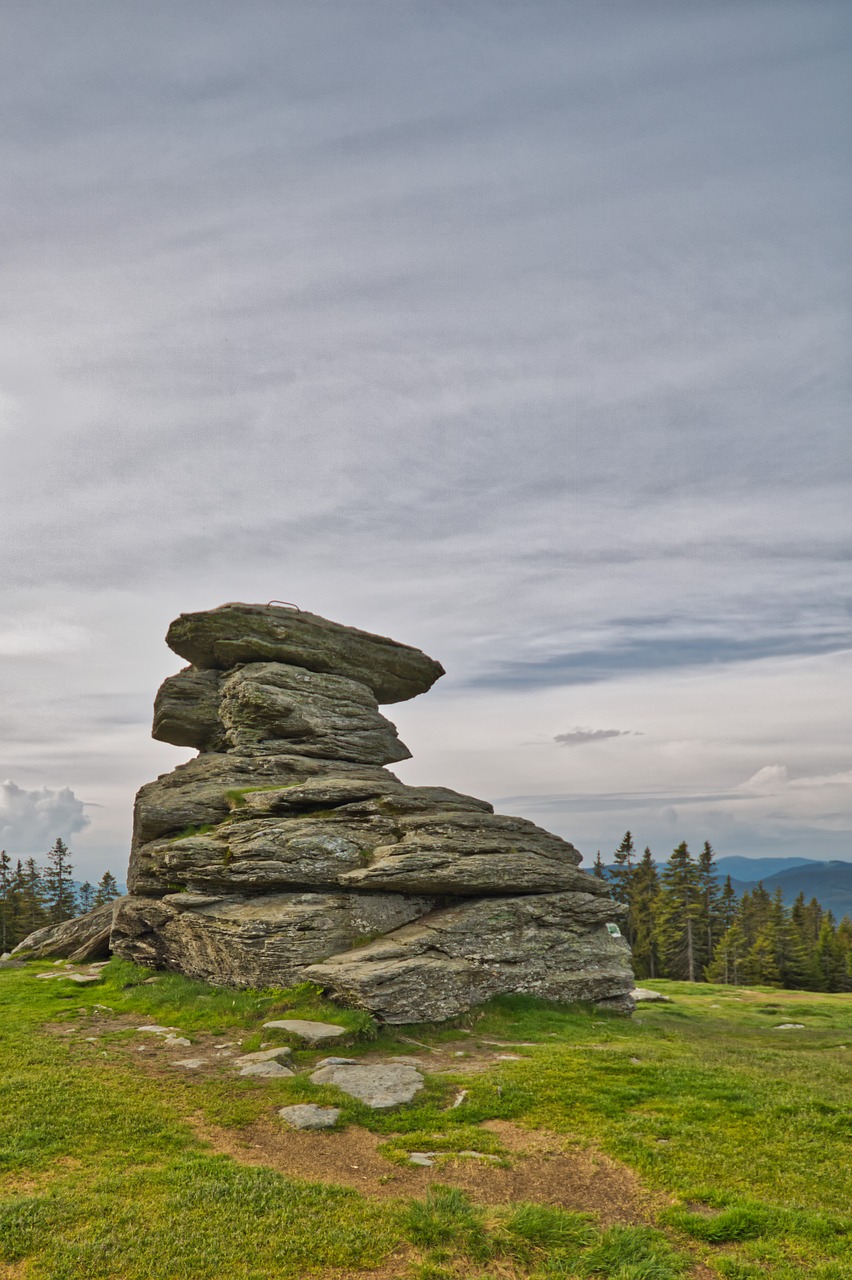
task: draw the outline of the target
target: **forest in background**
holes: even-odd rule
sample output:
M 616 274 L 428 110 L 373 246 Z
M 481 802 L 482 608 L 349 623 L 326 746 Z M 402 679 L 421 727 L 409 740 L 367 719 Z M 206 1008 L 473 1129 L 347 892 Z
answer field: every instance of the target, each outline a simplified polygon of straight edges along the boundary
M 32 932 L 47 925 L 59 923 L 111 901 L 118 896 L 117 880 L 109 870 L 105 872 L 95 887 L 87 881 L 79 885 L 72 879 L 73 867 L 67 845 L 58 837 L 47 854 L 46 865 L 40 866 L 33 857 L 13 862 L 4 849 L 0 853 L 0 954 L 9 951 Z
M 770 894 L 761 883 L 738 898 L 729 876 L 720 882 L 713 849 L 708 841 L 696 858 L 682 841 L 663 865 L 658 866 L 647 846 L 640 858 L 629 830 L 619 845 L 611 865 L 604 864 L 599 853 L 592 872 L 609 883 L 613 897 L 628 909 L 621 927 L 631 947 L 636 976 L 739 985 L 774 985 L 787 988 L 832 992 L 852 991 L 852 920 L 847 914 L 839 921 L 814 898 L 807 901 L 801 892 L 789 909 L 784 904 L 780 887 Z

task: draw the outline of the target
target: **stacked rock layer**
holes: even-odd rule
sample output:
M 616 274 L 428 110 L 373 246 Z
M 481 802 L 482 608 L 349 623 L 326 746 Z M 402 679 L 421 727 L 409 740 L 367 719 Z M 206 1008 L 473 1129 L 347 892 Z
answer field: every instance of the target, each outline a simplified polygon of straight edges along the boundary
M 633 981 L 626 944 L 606 927 L 622 910 L 609 899 L 606 884 L 577 869 L 581 856 L 571 844 L 523 819 L 496 815 L 489 803 L 440 787 L 407 787 L 384 767 L 410 754 L 378 707 L 425 693 L 444 671 L 420 650 L 284 607 L 231 604 L 208 612 L 183 615 L 168 629 L 167 644 L 193 665 L 165 681 L 155 698 L 154 738 L 199 750 L 199 756 L 142 788 L 137 795 L 127 897 L 117 905 L 111 940 L 112 950 L 133 961 L 231 985 L 261 987 L 311 980 L 339 1000 L 364 1008 L 388 1023 L 447 1019 L 499 993 L 521 993 L 562 1001 L 587 1000 L 629 1010 Z

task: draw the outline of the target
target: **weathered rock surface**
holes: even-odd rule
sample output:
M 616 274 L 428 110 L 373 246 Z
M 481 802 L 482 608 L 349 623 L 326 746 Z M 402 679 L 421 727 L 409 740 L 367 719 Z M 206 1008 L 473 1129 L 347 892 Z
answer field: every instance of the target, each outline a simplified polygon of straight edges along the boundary
M 256 663 L 243 666 L 229 675 L 190 668 L 164 681 L 156 697 L 153 736 L 159 740 L 196 747 L 203 752 L 229 750 L 242 754 L 275 755 L 285 753 L 372 764 L 384 764 L 409 758 L 410 753 L 397 737 L 395 727 L 379 712 L 375 696 L 365 684 L 336 675 L 321 674 L 278 663 Z
M 79 963 L 110 956 L 109 943 L 113 912 L 113 902 L 98 907 L 89 912 L 58 924 L 46 926 L 33 932 L 13 949 L 12 956 L 25 961 L 53 957 L 64 957 Z
M 423 1076 L 414 1068 L 404 1064 L 386 1064 L 342 1065 L 322 1067 L 311 1074 L 311 1082 L 318 1084 L 330 1084 L 374 1109 L 384 1109 L 411 1101 L 424 1085 Z
M 294 1128 L 304 1130 L 317 1130 L 334 1127 L 341 1113 L 339 1108 L 320 1106 L 313 1104 L 295 1104 L 279 1109 L 278 1114 L 287 1124 Z
M 314 671 L 341 675 L 368 685 L 380 703 L 395 703 L 427 692 L 444 672 L 442 666 L 419 650 L 384 637 L 341 625 L 305 611 L 278 607 L 238 603 L 230 603 L 213 610 L 181 615 L 170 627 L 167 634 L 168 647 L 197 667 L 225 670 L 242 663 L 280 662 Z
M 236 986 L 288 986 L 300 980 L 307 965 L 394 929 L 428 911 L 431 901 L 397 894 L 317 893 L 288 893 L 247 897 L 236 896 L 218 897 L 186 893 L 169 895 L 161 900 L 130 896 L 122 899 L 113 924 L 112 947 L 118 954 L 141 965 L 175 969 L 191 977 Z
M 439 910 L 368 945 L 307 968 L 306 977 L 340 999 L 370 1010 L 374 1015 L 389 1023 L 447 1019 L 496 995 L 517 992 L 563 1002 L 604 1000 L 623 994 L 629 953 L 624 939 L 611 937 L 605 923 L 623 910 L 610 901 L 590 894 L 571 892 L 478 900 Z
M 383 766 L 409 756 L 378 704 L 406 699 L 428 689 L 443 669 L 417 649 L 287 608 L 234 604 L 204 613 L 183 615 L 170 627 L 168 641 L 192 666 L 165 681 L 156 697 L 154 737 L 200 751 L 200 756 L 140 789 L 136 803 L 127 896 L 116 909 L 111 942 L 116 952 L 141 964 L 176 969 L 194 977 L 241 986 L 289 985 L 306 979 L 391 1023 L 448 1018 L 501 992 L 520 992 L 563 1001 L 592 1000 L 609 1009 L 630 1010 L 633 981 L 626 944 L 605 928 L 621 911 L 608 897 L 608 885 L 579 870 L 580 855 L 572 844 L 524 819 L 494 814 L 491 804 L 443 787 L 407 787 Z M 238 1068 L 261 1068 L 279 1060 L 265 1058 Z M 355 1069 L 355 1064 L 337 1063 L 322 1070 Z
M 339 1040 L 347 1034 L 347 1029 L 341 1025 L 312 1020 L 300 1019 L 281 1019 L 267 1022 L 263 1024 L 265 1029 L 276 1029 L 295 1036 L 311 1046 L 330 1041 Z

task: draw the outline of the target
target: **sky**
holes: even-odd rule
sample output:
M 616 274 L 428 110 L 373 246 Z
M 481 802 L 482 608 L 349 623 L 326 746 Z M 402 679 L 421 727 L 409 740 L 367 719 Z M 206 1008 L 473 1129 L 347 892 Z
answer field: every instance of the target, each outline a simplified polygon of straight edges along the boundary
M 852 516 L 849 360 L 852 8 L 842 0 L 358 0 L 146 0 L 7 0 L 0 14 L 0 176 L 3 216 L 0 331 L 0 843 L 13 856 L 42 856 L 58 834 L 71 845 L 78 878 L 125 872 L 134 791 L 192 754 L 150 740 L 151 705 L 158 683 L 183 665 L 162 640 L 178 612 L 274 598 L 423 648 L 448 671 L 429 695 L 388 709 L 414 756 L 395 770 L 404 781 L 469 791 L 609 858 L 627 827 L 662 860 L 681 839 L 728 854 L 852 859 Z

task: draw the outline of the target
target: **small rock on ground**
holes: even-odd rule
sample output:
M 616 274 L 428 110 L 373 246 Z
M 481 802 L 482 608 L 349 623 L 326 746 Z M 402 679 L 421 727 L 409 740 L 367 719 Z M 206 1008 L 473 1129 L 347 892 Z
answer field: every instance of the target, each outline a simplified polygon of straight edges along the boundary
M 659 1002 L 672 1003 L 671 998 L 661 993 L 647 989 L 638 987 L 631 990 L 630 995 L 634 1002 L 638 1003 L 647 1002 Z
M 340 1057 L 330 1056 L 323 1059 L 316 1063 L 316 1069 L 328 1066 L 350 1066 L 358 1065 L 358 1060 Z
M 299 1019 L 285 1019 L 267 1022 L 263 1024 L 265 1029 L 279 1029 L 298 1036 L 312 1045 L 326 1040 L 337 1039 L 347 1034 L 347 1028 L 338 1025 Z
M 192 1058 L 183 1060 L 176 1060 L 170 1065 L 190 1070 L 194 1070 L 206 1065 L 206 1059 L 200 1058 Z
M 249 1053 L 235 1057 L 233 1066 L 242 1066 L 254 1063 L 271 1062 L 283 1062 L 291 1056 L 291 1051 L 286 1045 Z M 230 1053 L 228 1049 L 218 1052 Z
M 332 1127 L 337 1121 L 340 1115 L 340 1109 L 333 1107 L 323 1107 L 312 1104 L 297 1104 L 284 1107 L 278 1111 L 278 1115 L 289 1125 L 298 1129 L 320 1129 Z
M 332 1084 L 344 1092 L 374 1109 L 384 1109 L 411 1101 L 424 1084 L 422 1075 L 410 1065 L 389 1063 L 370 1065 L 344 1065 L 323 1067 L 313 1072 L 310 1078 L 316 1084 Z
M 267 1078 L 280 1078 L 293 1076 L 295 1072 L 275 1061 L 261 1061 L 249 1063 L 239 1068 L 239 1075 Z
M 798 1029 L 805 1029 L 805 1024 L 792 1023 L 777 1024 L 773 1029 L 781 1030 Z

